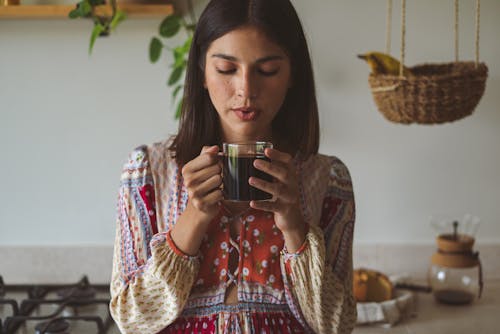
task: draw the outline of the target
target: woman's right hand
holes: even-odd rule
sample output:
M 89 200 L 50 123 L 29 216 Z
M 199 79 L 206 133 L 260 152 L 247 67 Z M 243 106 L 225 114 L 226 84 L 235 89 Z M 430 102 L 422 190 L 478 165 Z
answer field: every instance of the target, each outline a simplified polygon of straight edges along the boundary
M 218 146 L 204 146 L 201 151 L 200 155 L 195 158 L 184 165 L 181 172 L 184 180 L 184 184 L 187 189 L 188 195 L 188 203 L 186 209 L 189 213 L 198 218 L 200 222 L 208 224 L 215 216 L 219 209 L 219 202 L 223 200 L 223 194 L 221 188 L 222 180 L 221 171 L 221 167 L 218 154 L 219 150 Z

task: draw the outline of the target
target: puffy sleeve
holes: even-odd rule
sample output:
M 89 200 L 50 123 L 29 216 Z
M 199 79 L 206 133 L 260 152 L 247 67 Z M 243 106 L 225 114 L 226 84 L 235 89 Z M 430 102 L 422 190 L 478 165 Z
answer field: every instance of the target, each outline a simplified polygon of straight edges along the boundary
M 303 321 L 312 332 L 324 334 L 331 333 L 343 334 L 352 332 L 356 321 L 356 305 L 352 290 L 352 245 L 355 214 L 355 206 L 351 180 L 347 167 L 339 160 L 331 157 L 328 170 L 328 185 L 323 193 L 321 212 L 319 221 L 308 221 L 309 228 L 305 242 L 295 254 L 289 254 L 284 250 L 281 257 L 284 279 L 288 295 L 288 303 L 295 312 L 298 319 Z M 319 179 L 324 182 L 324 178 Z
M 113 268 L 110 288 L 111 292 L 110 312 L 122 333 L 156 333 L 174 321 L 183 309 L 199 268 L 199 258 L 186 256 L 177 248 L 170 237 L 169 226 L 163 231 L 159 231 L 156 219 L 155 189 L 147 154 L 147 147 L 143 146 L 134 150 L 131 154 L 122 171 L 117 208 L 116 236 L 114 246 Z

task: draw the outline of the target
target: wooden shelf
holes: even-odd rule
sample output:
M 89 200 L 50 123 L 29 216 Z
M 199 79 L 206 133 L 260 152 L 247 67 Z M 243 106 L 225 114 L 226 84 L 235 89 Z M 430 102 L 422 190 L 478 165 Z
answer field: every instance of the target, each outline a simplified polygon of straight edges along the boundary
M 0 6 L 0 19 L 22 19 L 45 18 L 52 18 L 69 19 L 68 16 L 69 12 L 75 8 L 76 4 L 74 5 L 20 5 Z M 138 4 L 127 3 L 123 4 L 118 4 L 118 7 L 126 13 L 128 17 L 162 17 L 170 15 L 174 13 L 173 5 L 169 4 L 163 4 L 159 5 L 155 4 Z M 96 7 L 99 14 L 111 14 L 112 11 L 109 5 Z

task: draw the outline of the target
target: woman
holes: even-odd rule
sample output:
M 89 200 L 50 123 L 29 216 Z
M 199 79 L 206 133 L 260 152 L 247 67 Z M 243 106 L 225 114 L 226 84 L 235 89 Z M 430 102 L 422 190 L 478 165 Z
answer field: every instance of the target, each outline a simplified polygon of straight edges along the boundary
M 354 220 L 354 201 L 349 173 L 344 164 L 336 158 L 318 154 L 319 136 L 318 115 L 310 57 L 300 22 L 289 0 L 211 0 L 199 20 L 189 55 L 183 110 L 177 135 L 169 140 L 135 149 L 124 167 L 119 197 L 110 311 L 123 333 L 351 333 L 356 318 L 355 303 L 352 294 L 352 239 Z M 255 167 L 273 176 L 273 183 L 250 177 L 249 184 L 273 195 L 273 201 L 225 202 L 220 188 L 222 181 L 218 153 L 222 143 L 249 140 L 272 141 L 275 147 L 264 152 L 270 161 L 254 162 Z

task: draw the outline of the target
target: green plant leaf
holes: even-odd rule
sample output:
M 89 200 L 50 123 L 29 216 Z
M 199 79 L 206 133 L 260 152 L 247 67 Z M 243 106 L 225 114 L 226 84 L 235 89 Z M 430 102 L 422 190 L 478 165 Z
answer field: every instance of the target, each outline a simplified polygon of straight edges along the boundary
M 71 10 L 68 15 L 69 18 L 73 19 L 77 18 L 81 16 L 80 13 L 80 9 L 78 8 L 74 8 L 76 9 Z
M 78 7 L 80 14 L 81 17 L 86 17 L 90 15 L 91 13 L 92 7 L 89 1 L 88 0 L 84 0 L 80 2 Z
M 172 94 L 173 99 L 175 99 L 180 90 L 183 88 L 183 85 L 180 85 L 176 86 Z
M 150 62 L 153 63 L 157 62 L 157 61 L 161 55 L 163 45 L 160 39 L 156 37 L 153 37 L 150 42 L 149 51 Z
M 184 69 L 183 67 L 176 67 L 171 73 L 168 82 L 168 86 L 171 86 L 178 82 L 181 77 L 182 73 Z
M 119 24 L 126 19 L 126 15 L 124 11 L 118 10 L 110 23 L 110 27 L 113 32 L 114 30 L 117 26 Z
M 173 53 L 174 61 L 173 68 L 182 67 L 184 62 L 184 53 L 182 47 L 176 47 L 175 49 L 174 47 Z
M 105 4 L 105 0 L 84 0 L 88 2 L 90 2 L 88 3 L 92 6 L 104 5 Z
M 181 68 L 185 69 L 187 66 L 187 61 L 183 58 L 179 58 L 179 60 L 175 62 L 172 66 L 172 68 Z
M 178 103 L 176 110 L 175 117 L 176 120 L 180 118 L 182 109 L 183 99 L 181 99 Z
M 159 34 L 163 37 L 168 38 L 173 36 L 180 30 L 181 26 L 181 19 L 179 16 L 175 15 L 170 15 L 165 18 L 161 23 L 159 29 Z
M 192 38 L 194 37 L 190 36 L 189 36 L 182 47 L 183 50 L 185 54 L 188 54 L 192 43 Z
M 196 24 L 189 24 L 185 26 L 186 30 L 194 32 L 196 28 Z
M 91 36 L 89 48 L 89 56 L 92 52 L 93 48 L 96 38 L 104 31 L 105 31 L 105 27 L 99 23 L 98 23 L 94 25 Z

